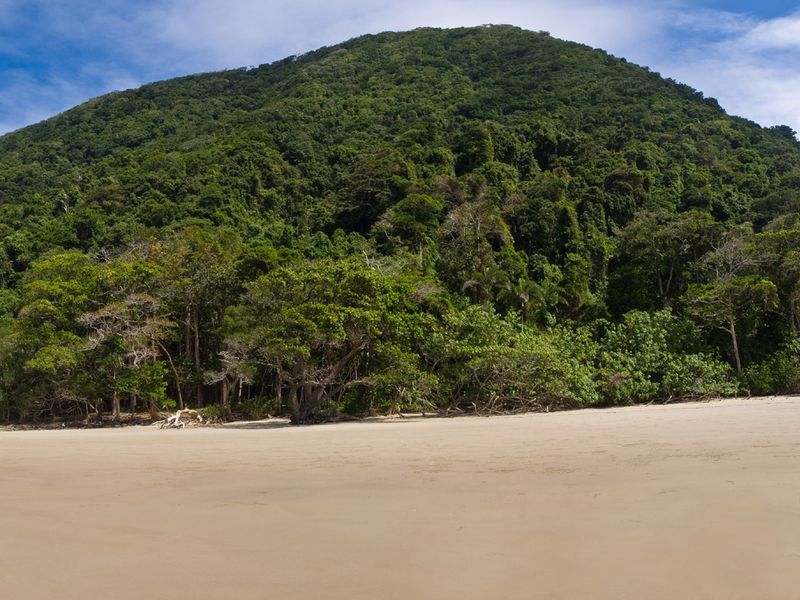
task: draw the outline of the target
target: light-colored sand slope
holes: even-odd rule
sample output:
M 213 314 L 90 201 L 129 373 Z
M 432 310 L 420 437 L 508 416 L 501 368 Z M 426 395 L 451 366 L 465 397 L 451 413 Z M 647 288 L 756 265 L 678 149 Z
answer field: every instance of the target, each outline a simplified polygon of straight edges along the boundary
M 0 433 L 0 598 L 12 600 L 247 599 L 354 599 L 649 598 L 780 599 L 800 597 L 800 399 L 767 399 L 494 418 L 345 424 L 302 428 L 242 428 L 172 431 L 145 429 Z

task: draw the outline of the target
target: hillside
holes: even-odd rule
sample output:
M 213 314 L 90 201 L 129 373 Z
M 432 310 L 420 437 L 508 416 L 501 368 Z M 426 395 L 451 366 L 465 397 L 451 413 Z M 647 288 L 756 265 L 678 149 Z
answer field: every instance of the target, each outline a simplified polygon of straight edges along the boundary
M 121 400 L 151 408 L 185 403 L 253 415 L 290 411 L 297 421 L 317 418 L 321 413 L 408 409 L 509 410 L 641 401 L 742 391 L 795 391 L 799 381 L 800 282 L 800 145 L 786 126 L 768 129 L 726 114 L 712 98 L 603 52 L 510 26 L 376 34 L 257 68 L 189 76 L 98 98 L 42 123 L 0 137 L 0 416 L 10 420 L 118 410 Z

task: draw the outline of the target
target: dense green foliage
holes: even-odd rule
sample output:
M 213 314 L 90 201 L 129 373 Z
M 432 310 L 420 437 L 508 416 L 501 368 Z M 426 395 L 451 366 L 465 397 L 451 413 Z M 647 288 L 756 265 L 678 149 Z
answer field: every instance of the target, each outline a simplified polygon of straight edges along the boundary
M 377 34 L 258 68 L 186 77 L 96 99 L 40 124 L 0 137 L 0 420 L 60 418 L 140 407 L 208 406 L 221 415 L 289 413 L 299 422 L 333 413 L 410 410 L 507 411 L 666 400 L 752 390 L 760 393 L 800 391 L 800 220 L 800 146 L 786 126 L 768 129 L 724 113 L 712 98 L 597 50 L 508 26 Z

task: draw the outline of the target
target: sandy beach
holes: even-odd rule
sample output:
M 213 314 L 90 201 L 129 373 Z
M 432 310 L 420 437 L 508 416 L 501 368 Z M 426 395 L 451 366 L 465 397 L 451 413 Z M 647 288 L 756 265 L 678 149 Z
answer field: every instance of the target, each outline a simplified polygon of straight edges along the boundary
M 800 398 L 768 398 L 501 417 L 353 423 L 294 428 L 255 423 L 216 428 L 170 431 L 143 427 L 99 430 L 0 432 L 0 597 L 8 600 L 259 599 L 466 599 L 601 598 L 782 599 L 800 596 Z

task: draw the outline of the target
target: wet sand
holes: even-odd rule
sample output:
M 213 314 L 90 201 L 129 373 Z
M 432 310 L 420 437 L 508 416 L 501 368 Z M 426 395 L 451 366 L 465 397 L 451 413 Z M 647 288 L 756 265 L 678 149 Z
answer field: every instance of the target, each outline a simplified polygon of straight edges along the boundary
M 503 417 L 353 423 L 297 428 L 244 424 L 225 428 L 170 431 L 142 427 L 119 430 L 0 432 L 0 598 L 17 600 L 248 599 L 475 599 L 594 598 L 784 599 L 800 597 L 800 398 L 774 398 Z

